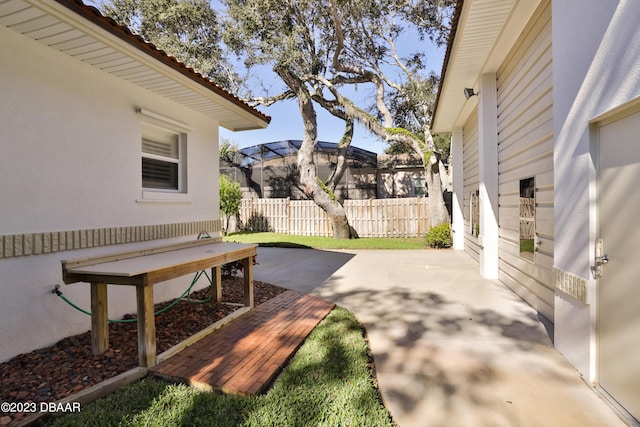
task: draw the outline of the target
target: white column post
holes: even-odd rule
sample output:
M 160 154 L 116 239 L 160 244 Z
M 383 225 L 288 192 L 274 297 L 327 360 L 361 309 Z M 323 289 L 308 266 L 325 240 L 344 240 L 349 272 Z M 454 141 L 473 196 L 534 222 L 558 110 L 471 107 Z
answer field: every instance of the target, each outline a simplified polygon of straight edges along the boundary
M 464 219 L 463 215 L 464 203 L 464 191 L 463 146 L 464 140 L 462 127 L 457 127 L 453 129 L 451 140 L 452 168 L 452 184 L 453 188 L 452 201 L 452 220 L 453 242 L 453 248 L 457 250 L 464 250 Z
M 498 162 L 497 139 L 497 86 L 495 73 L 488 73 L 480 76 L 478 93 L 479 151 L 480 238 L 483 248 L 480 260 L 480 274 L 486 279 L 498 279 Z

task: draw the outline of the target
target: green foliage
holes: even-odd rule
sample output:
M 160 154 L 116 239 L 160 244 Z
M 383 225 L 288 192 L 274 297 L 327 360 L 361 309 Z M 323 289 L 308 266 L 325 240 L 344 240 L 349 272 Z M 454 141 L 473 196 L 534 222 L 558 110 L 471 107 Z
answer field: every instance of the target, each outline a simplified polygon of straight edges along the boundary
M 242 196 L 242 191 L 239 183 L 233 181 L 225 175 L 223 173 L 220 177 L 220 209 L 222 213 L 228 216 L 239 214 L 239 209 Z
M 431 228 L 426 235 L 426 239 L 428 246 L 439 249 L 451 247 L 452 243 L 451 230 L 449 223 L 445 223 Z
M 334 192 L 329 189 L 323 181 L 319 178 L 317 178 L 317 182 L 319 186 L 323 189 L 324 192 L 328 194 L 332 201 L 337 202 L 338 202 L 338 199 Z
M 416 43 L 406 51 L 406 39 L 427 37 L 438 43 L 446 38 L 455 0 L 428 0 L 406 2 L 365 0 L 318 2 L 310 0 L 287 1 L 267 0 L 220 0 L 226 6 L 228 19 L 225 25 L 224 40 L 230 50 L 237 54 L 247 67 L 260 67 L 257 76 L 270 69 L 287 85 L 283 92 L 267 95 L 254 101 L 267 105 L 299 96 L 300 111 L 305 124 L 306 140 L 316 140 L 318 132 L 314 105 L 319 105 L 341 120 L 355 120 L 371 133 L 385 140 L 393 139 L 384 128 L 402 128 L 403 135 L 424 146 L 428 133 L 438 80 L 437 76 L 426 69 L 426 43 Z M 346 96 L 357 90 L 364 90 L 368 95 L 358 97 L 356 105 Z M 430 137 L 427 146 L 414 149 L 419 156 L 432 149 Z M 395 49 L 402 44 L 403 50 Z
M 425 67 L 423 53 L 415 53 L 413 56 L 407 59 L 407 65 L 412 71 L 412 77 L 398 87 L 399 89 L 390 93 L 388 97 L 389 107 L 393 114 L 393 122 L 395 127 L 407 129 L 416 135 L 424 135 L 425 131 L 430 126 L 430 119 L 434 109 L 436 89 L 438 85 L 438 78 L 434 73 L 424 74 Z
M 429 165 L 429 164 L 431 157 L 434 153 L 434 151 L 430 150 L 424 150 L 423 154 L 424 158 L 424 163 L 425 165 Z
M 535 249 L 534 243 L 534 239 L 521 239 L 520 242 L 520 252 L 528 252 L 533 254 Z
M 258 231 L 267 231 L 273 229 L 269 223 L 269 218 L 261 213 L 253 213 L 246 221 L 246 223 L 242 224 L 242 230 L 247 231 L 253 232 Z
M 220 209 L 223 214 L 230 216 L 238 214 L 242 197 L 242 191 L 239 183 L 233 181 L 225 175 L 221 173 L 220 178 Z
M 219 154 L 221 159 L 230 160 L 233 156 L 239 149 L 238 144 L 231 141 L 225 138 L 220 138 L 220 146 L 219 150 L 220 154 Z
M 225 5 L 229 20 L 225 23 L 224 40 L 229 48 L 243 59 L 246 66 L 250 68 L 259 65 L 269 65 L 272 69 L 283 68 L 298 76 L 309 73 L 318 74 L 323 69 L 326 58 L 322 58 L 324 51 L 316 49 L 327 43 L 327 37 L 334 37 L 319 30 L 314 34 L 314 30 L 321 25 L 321 20 L 328 21 L 328 11 L 324 8 L 318 8 L 315 3 L 308 0 L 293 2 L 266 0 L 220 0 Z
M 443 161 L 447 161 L 450 154 L 451 134 L 449 133 L 441 133 L 437 134 L 432 134 L 436 151 L 440 153 Z
M 403 135 L 418 141 L 422 139 L 416 135 L 408 130 L 404 128 L 398 127 L 394 127 L 392 128 L 386 128 L 386 132 L 390 135 Z

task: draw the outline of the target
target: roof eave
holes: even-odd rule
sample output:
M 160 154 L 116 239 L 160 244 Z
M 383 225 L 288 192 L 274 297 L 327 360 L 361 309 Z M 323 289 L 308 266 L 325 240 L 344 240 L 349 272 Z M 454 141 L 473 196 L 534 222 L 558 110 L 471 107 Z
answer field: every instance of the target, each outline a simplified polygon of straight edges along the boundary
M 435 103 L 431 124 L 431 131 L 435 133 L 449 131 L 447 130 L 437 130 L 436 124 L 438 116 L 437 117 L 439 102 L 443 88 L 443 82 L 445 81 L 447 68 L 448 68 L 449 60 L 452 54 L 453 45 L 455 40 L 462 8 L 464 4 L 464 0 L 458 0 L 456 3 L 451 24 L 451 31 L 448 37 L 447 46 L 440 75 L 439 83 Z
M 231 130 L 264 129 L 269 123 L 271 118 L 241 100 L 224 89 L 150 43 L 146 42 L 143 38 L 133 33 L 127 28 L 120 25 L 114 20 L 101 14 L 95 7 L 86 5 L 79 0 L 52 0 L 72 11 L 94 25 L 123 41 L 148 57 L 152 58 L 197 85 L 200 91 L 216 102 L 235 112 L 244 118 L 242 126 L 227 124 L 221 121 L 220 125 Z
M 517 40 L 520 33 L 542 0 L 490 0 L 458 0 L 452 22 L 452 30 L 448 42 L 432 120 L 432 132 L 451 132 L 454 127 L 462 126 L 475 107 L 478 101 L 477 96 L 466 100 L 462 90 L 467 87 L 476 89 L 480 76 L 485 73 L 496 72 L 498 68 Z

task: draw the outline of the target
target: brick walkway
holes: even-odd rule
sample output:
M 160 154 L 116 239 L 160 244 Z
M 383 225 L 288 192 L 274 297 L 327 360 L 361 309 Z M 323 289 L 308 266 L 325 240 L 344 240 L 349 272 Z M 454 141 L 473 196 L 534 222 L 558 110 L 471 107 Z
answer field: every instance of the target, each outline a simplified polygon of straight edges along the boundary
M 261 305 L 181 351 L 177 354 L 150 369 L 153 374 L 170 380 L 185 383 L 203 390 L 220 390 L 226 393 L 248 395 L 255 395 L 263 392 L 284 366 L 311 331 L 333 308 L 335 304 L 295 291 L 286 291 Z

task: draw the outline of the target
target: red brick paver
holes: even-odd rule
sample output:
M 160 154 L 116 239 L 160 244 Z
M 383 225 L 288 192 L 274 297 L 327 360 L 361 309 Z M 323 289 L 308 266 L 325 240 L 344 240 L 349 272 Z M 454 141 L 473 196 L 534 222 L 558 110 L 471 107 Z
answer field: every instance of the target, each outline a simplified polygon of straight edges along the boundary
M 150 369 L 153 374 L 175 381 L 186 383 L 199 389 L 210 390 L 216 389 L 231 394 L 256 395 L 264 391 L 313 329 L 331 310 L 336 304 L 295 291 L 289 290 L 275 297 L 181 351 L 177 354 Z

